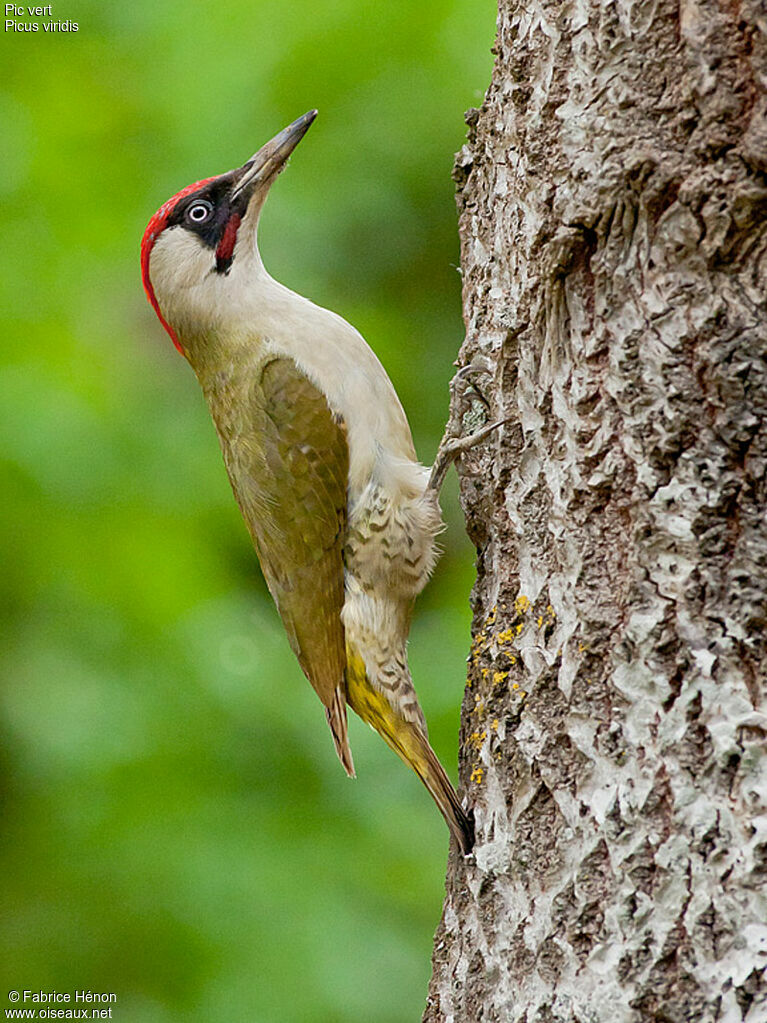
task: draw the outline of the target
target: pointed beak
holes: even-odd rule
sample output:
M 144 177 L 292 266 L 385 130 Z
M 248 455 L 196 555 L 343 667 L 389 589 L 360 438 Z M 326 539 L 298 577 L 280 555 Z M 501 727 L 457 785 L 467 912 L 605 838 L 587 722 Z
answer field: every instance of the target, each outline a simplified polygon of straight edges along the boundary
M 317 115 L 317 110 L 310 110 L 280 132 L 253 155 L 236 174 L 235 186 L 231 194 L 232 205 L 236 205 L 244 211 L 247 207 L 253 194 L 263 188 L 265 192 L 282 169 L 293 151 L 305 134 Z

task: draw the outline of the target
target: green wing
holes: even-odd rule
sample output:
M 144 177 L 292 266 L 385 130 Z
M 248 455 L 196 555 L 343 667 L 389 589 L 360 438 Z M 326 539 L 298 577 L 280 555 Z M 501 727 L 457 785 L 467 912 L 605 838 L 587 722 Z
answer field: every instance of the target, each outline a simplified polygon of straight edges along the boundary
M 264 364 L 252 394 L 254 428 L 259 436 L 243 437 L 245 449 L 239 452 L 235 491 L 253 537 L 265 578 L 279 611 L 291 645 L 306 675 L 325 706 L 339 755 L 349 774 L 353 772 L 346 734 L 345 638 L 341 615 L 344 599 L 343 551 L 346 533 L 349 456 L 345 424 L 329 407 L 324 396 L 288 357 L 277 357 Z

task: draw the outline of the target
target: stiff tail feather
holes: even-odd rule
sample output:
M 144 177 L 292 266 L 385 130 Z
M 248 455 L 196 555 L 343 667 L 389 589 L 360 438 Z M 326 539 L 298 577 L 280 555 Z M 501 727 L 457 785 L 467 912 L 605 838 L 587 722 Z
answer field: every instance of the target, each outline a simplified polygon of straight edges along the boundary
M 475 838 L 473 814 L 465 811 L 452 784 L 436 755 L 425 737 L 416 733 L 421 755 L 412 759 L 407 754 L 399 753 L 416 772 L 432 796 L 464 856 L 468 855 L 473 849 Z
M 416 725 L 399 719 L 397 733 L 393 734 L 387 730 L 377 729 L 387 743 L 415 772 L 424 784 L 434 800 L 464 856 L 472 852 L 475 840 L 473 813 L 464 809 L 448 776 L 425 736 Z
M 326 715 L 333 739 L 338 757 L 348 776 L 352 778 L 356 777 L 352 755 L 348 739 L 348 729 L 346 699 L 343 689 L 339 686 L 335 690 L 330 706 L 326 707 Z
M 473 815 L 462 807 L 457 794 L 422 729 L 416 722 L 407 720 L 395 710 L 384 695 L 372 687 L 368 679 L 362 658 L 347 643 L 347 676 L 348 700 L 353 710 L 382 736 L 391 749 L 409 766 L 415 771 L 430 793 L 464 855 L 468 855 L 474 846 L 474 828 Z

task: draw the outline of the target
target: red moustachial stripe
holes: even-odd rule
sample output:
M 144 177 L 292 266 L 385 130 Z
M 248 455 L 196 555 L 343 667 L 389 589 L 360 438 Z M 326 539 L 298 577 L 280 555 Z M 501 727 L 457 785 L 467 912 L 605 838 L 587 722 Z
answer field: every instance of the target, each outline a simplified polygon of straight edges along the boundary
M 228 268 L 231 263 L 238 230 L 241 222 L 240 214 L 234 213 L 230 217 L 226 224 L 218 245 L 216 252 L 216 256 L 217 264 L 221 267 Z
M 160 321 L 178 350 L 182 355 L 186 356 L 186 352 L 178 340 L 172 327 L 168 324 L 161 311 L 152 286 L 149 274 L 149 260 L 154 243 L 166 226 L 169 218 L 179 201 L 210 182 L 213 178 L 201 180 L 189 185 L 163 204 L 150 220 L 142 239 L 141 248 L 141 263 L 143 284 L 146 294 Z

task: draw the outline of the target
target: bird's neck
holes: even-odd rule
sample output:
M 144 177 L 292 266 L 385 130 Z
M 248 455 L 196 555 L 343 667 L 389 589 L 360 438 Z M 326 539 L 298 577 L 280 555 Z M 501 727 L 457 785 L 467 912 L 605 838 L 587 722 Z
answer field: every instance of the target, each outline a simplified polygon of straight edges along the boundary
M 171 322 L 190 363 L 202 382 L 203 377 L 238 367 L 252 360 L 268 335 L 271 317 L 269 312 L 270 296 L 274 283 L 265 270 L 259 258 L 236 260 L 228 275 L 222 277 L 211 272 L 197 287 L 188 289 L 174 310 Z

